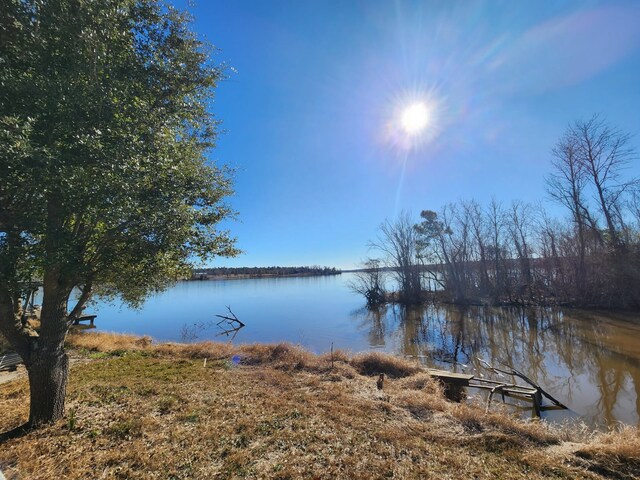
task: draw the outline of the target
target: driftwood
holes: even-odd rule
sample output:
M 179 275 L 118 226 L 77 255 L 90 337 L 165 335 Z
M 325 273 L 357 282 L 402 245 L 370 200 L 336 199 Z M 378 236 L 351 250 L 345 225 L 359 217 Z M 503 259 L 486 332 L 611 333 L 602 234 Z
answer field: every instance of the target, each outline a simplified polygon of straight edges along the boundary
M 223 320 L 217 321 L 211 320 L 196 322 L 190 325 L 185 324 L 182 328 L 181 335 L 183 341 L 193 341 L 197 339 L 200 332 L 212 327 L 215 323 L 222 331 L 216 335 L 232 335 L 231 340 L 235 337 L 238 331 L 246 325 L 243 322 L 239 320 L 235 314 L 231 311 L 230 306 L 226 306 L 231 316 L 223 315 L 215 315 Z
M 232 317 L 217 314 L 216 317 L 222 318 L 222 320 L 218 322 L 218 326 L 219 325 L 225 321 L 231 325 L 234 325 L 232 324 L 237 322 L 238 326 L 234 328 L 241 328 L 245 326 L 245 324 L 237 318 L 237 317 L 232 311 L 228 305 L 226 308 L 232 316 Z
M 221 315 L 217 315 L 215 316 L 222 319 L 217 324 L 223 331 L 217 335 L 224 335 L 228 336 L 231 335 L 231 340 L 233 340 L 237 334 L 239 330 L 246 326 L 245 324 L 237 318 L 237 316 L 231 311 L 230 306 L 226 306 L 228 311 L 231 316 Z

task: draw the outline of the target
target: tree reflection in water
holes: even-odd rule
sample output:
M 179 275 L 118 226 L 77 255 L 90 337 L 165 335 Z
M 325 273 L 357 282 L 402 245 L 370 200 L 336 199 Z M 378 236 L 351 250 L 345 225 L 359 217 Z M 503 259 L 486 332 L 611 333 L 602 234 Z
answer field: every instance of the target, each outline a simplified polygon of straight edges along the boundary
M 533 308 L 498 307 L 421 306 L 405 307 L 389 305 L 376 310 L 361 309 L 351 314 L 366 334 L 371 347 L 418 358 L 428 366 L 479 375 L 486 372 L 478 360 L 478 356 L 493 364 L 507 364 L 523 372 L 579 414 L 588 423 L 595 426 L 612 425 L 617 422 L 638 424 L 640 411 L 640 324 L 630 316 L 537 307 Z

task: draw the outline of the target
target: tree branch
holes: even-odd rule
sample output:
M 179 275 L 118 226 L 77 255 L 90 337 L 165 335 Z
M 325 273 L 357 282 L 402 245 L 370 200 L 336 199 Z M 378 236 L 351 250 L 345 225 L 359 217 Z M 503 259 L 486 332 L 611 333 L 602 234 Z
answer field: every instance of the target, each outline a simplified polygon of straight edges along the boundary
M 81 289 L 81 294 L 75 306 L 72 310 L 67 317 L 67 325 L 71 326 L 75 320 L 79 317 L 83 310 L 86 304 L 90 298 L 92 293 L 92 283 L 88 281 Z

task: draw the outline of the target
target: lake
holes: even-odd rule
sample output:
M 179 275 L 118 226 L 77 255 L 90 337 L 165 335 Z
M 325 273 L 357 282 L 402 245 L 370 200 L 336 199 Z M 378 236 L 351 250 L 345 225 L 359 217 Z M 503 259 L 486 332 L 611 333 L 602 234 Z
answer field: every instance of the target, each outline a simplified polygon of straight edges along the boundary
M 398 306 L 388 306 L 377 311 L 364 309 L 364 298 L 349 291 L 348 284 L 352 274 L 334 276 L 195 281 L 181 282 L 168 290 L 150 297 L 139 311 L 117 304 L 97 303 L 87 309 L 87 313 L 98 313 L 97 325 L 100 330 L 149 335 L 160 341 L 232 341 L 236 343 L 265 342 L 290 342 L 319 353 L 335 348 L 354 352 L 378 350 L 416 358 L 427 365 L 450 370 L 488 376 L 478 357 L 498 367 L 502 362 L 516 368 L 538 383 L 591 426 L 602 427 L 620 422 L 637 425 L 640 419 L 640 322 L 637 315 L 602 313 L 544 308 L 514 308 L 431 306 L 406 309 Z M 227 305 L 246 326 L 234 335 L 224 334 L 215 314 L 228 315 Z M 551 419 L 561 419 L 573 414 L 554 412 L 546 415 Z

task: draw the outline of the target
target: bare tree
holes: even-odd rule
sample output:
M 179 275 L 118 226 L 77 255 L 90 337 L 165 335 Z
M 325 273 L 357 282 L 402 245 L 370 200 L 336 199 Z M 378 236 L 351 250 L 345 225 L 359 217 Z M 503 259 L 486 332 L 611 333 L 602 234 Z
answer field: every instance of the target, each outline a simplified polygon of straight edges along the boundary
M 533 273 L 531 263 L 533 252 L 531 246 L 530 238 L 531 233 L 530 229 L 532 221 L 531 216 L 531 206 L 518 201 L 514 201 L 511 206 L 510 213 L 508 217 L 508 229 L 511 241 L 514 248 L 514 255 L 519 263 L 519 275 L 514 275 L 515 287 L 519 297 L 522 297 L 526 290 L 529 292 L 529 297 L 531 297 L 533 290 Z
M 494 300 L 498 300 L 504 291 L 506 283 L 506 267 L 504 264 L 505 254 L 504 241 L 503 237 L 504 233 L 505 216 L 502 205 L 494 198 L 490 202 L 487 212 L 488 224 L 491 242 L 487 249 L 489 258 L 493 261 L 493 274 L 494 278 L 493 291 Z
M 431 210 L 421 211 L 421 222 L 412 227 L 409 216 L 405 212 L 394 222 L 386 221 L 380 228 L 379 237 L 371 245 L 384 253 L 386 264 L 393 268 L 400 288 L 400 300 L 404 303 L 415 303 L 423 297 L 420 290 L 425 280 L 457 303 L 484 301 L 489 297 L 496 303 L 508 302 L 545 303 L 550 299 L 574 305 L 616 308 L 639 308 L 640 302 L 640 180 L 626 177 L 625 170 L 636 157 L 629 135 L 609 126 L 597 115 L 586 121 L 579 121 L 570 125 L 553 148 L 552 172 L 546 179 L 548 195 L 555 201 L 569 210 L 569 219 L 551 219 L 542 206 L 536 207 L 515 200 L 507 210 L 494 199 L 485 210 L 474 200 L 445 205 L 438 213 Z
M 419 252 L 421 258 L 429 258 L 439 264 L 441 283 L 445 291 L 449 292 L 455 302 L 464 302 L 468 296 L 464 263 L 468 258 L 468 227 L 463 219 L 460 223 L 459 208 L 454 204 L 449 204 L 444 207 L 439 214 L 430 210 L 421 211 L 422 222 L 414 226 L 418 237 Z
M 546 178 L 548 195 L 554 200 L 569 209 L 576 230 L 578 243 L 578 256 L 576 268 L 577 292 L 579 296 L 584 294 L 584 283 L 587 275 L 585 259 L 586 251 L 586 230 L 589 225 L 596 225 L 588 209 L 584 197 L 584 193 L 587 176 L 583 163 L 578 160 L 578 141 L 574 134 L 569 129 L 552 150 L 553 158 L 551 162 L 555 172 Z M 599 236 L 599 230 L 595 227 L 593 231 Z
M 418 257 L 416 232 L 410 216 L 407 212 L 402 212 L 395 221 L 385 220 L 380 226 L 377 238 L 370 243 L 370 247 L 379 251 L 385 256 L 384 261 L 393 271 L 398 283 L 399 292 L 399 299 L 401 303 L 409 304 L 420 303 L 422 296 L 422 288 L 419 262 Z
M 366 299 L 368 308 L 375 307 L 385 303 L 386 299 L 386 294 L 384 286 L 384 273 L 381 268 L 381 263 L 379 259 L 373 259 L 369 258 L 363 264 L 363 269 L 355 273 L 354 279 L 348 282 L 348 287 L 354 292 L 363 295 Z
M 487 242 L 490 238 L 490 234 L 489 223 L 487 222 L 480 206 L 474 199 L 468 202 L 463 202 L 463 207 L 465 214 L 469 221 L 470 230 L 473 242 L 474 256 L 473 260 L 477 262 L 477 270 L 479 293 L 483 296 L 487 295 L 490 291 L 490 284 L 488 263 L 487 256 Z
M 608 241 L 614 249 L 619 250 L 624 248 L 623 237 L 619 234 L 624 228 L 624 219 L 622 213 L 622 197 L 638 180 L 622 181 L 622 174 L 632 160 L 637 157 L 635 151 L 630 144 L 631 136 L 607 125 L 598 115 L 594 115 L 589 121 L 578 121 L 570 127 L 567 135 L 573 144 L 578 164 L 584 171 L 593 190 L 596 201 L 605 221 L 608 235 Z
M 586 121 L 578 121 L 569 126 L 553 150 L 553 174 L 547 178 L 548 191 L 552 199 L 568 208 L 575 228 L 575 236 L 566 238 L 565 261 L 569 262 L 575 257 L 575 296 L 585 303 L 592 302 L 599 305 L 631 306 L 640 304 L 640 279 L 637 272 L 639 264 L 638 255 L 633 250 L 637 248 L 636 235 L 628 223 L 634 216 L 633 199 L 638 182 L 637 178 L 625 178 L 624 172 L 637 155 L 630 142 L 630 135 L 610 126 L 597 114 Z M 572 254 L 572 243 L 578 244 L 577 255 Z
M 537 236 L 539 248 L 540 261 L 539 275 L 541 279 L 540 283 L 544 286 L 544 294 L 557 297 L 559 292 L 564 296 L 568 296 L 568 288 L 566 270 L 563 260 L 560 245 L 560 240 L 562 236 L 562 225 L 556 220 L 551 218 L 543 207 L 539 204 L 537 214 L 538 218 L 537 231 Z

